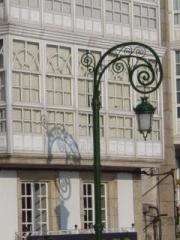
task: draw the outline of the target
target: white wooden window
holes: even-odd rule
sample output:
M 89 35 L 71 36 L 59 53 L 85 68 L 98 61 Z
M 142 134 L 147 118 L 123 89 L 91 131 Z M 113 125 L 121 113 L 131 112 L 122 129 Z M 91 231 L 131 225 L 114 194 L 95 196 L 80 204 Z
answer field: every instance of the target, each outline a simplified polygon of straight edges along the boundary
M 13 100 L 14 102 L 18 102 L 39 103 L 40 101 L 40 79 L 39 58 L 39 47 L 38 43 L 28 42 L 16 40 L 14 40 L 13 43 L 13 72 L 12 76 Z
M 78 103 L 79 107 L 84 108 L 86 107 L 91 108 L 93 92 L 93 73 L 89 73 L 89 72 L 86 67 L 84 67 L 81 63 L 81 59 L 82 55 L 87 51 L 85 50 L 79 50 L 78 55 Z M 97 63 L 100 57 L 100 52 L 95 51 L 91 51 Z M 102 78 L 100 85 L 101 96 L 103 95 L 103 91 L 102 93 L 103 87 L 103 80 Z M 102 96 L 101 99 L 101 105 L 103 105 L 102 102 Z
M 155 7 L 147 6 L 136 4 L 134 6 L 134 25 L 137 27 L 148 28 L 152 29 L 156 29 L 157 27 L 157 9 Z
M 177 118 L 180 118 L 180 51 L 176 51 L 176 95 L 177 111 Z
M 82 17 L 91 18 L 100 19 L 101 17 L 101 0 L 76 0 L 76 17 Z
M 174 23 L 175 25 L 179 25 L 180 23 L 180 0 L 174 0 Z
M 133 137 L 133 121 L 132 117 L 128 117 L 112 115 L 110 116 L 109 117 L 109 136 L 110 138 L 123 139 L 132 139 Z
M 6 109 L 0 108 L 0 132 L 6 132 Z
M 55 111 L 47 111 L 48 123 L 50 127 L 51 128 L 52 128 L 56 125 L 57 126 L 63 126 L 66 132 L 68 132 L 68 134 L 74 135 L 74 114 L 71 112 Z
M 29 109 L 23 108 L 25 109 L 19 108 L 14 108 L 13 111 L 13 128 L 14 132 L 27 133 L 41 133 L 42 129 L 41 122 L 41 111 L 36 109 Z
M 86 113 L 79 113 L 79 134 L 80 136 L 84 136 L 85 138 L 85 136 L 89 137 L 93 136 L 93 121 L 92 114 Z M 104 116 L 100 116 L 100 136 L 103 137 L 104 137 Z
M 46 76 L 46 96 L 47 104 L 52 105 L 61 105 L 68 106 L 72 105 L 72 72 L 71 53 L 71 49 L 68 47 L 64 47 L 51 45 L 47 45 L 47 55 Z
M 10 0 L 11 5 L 18 6 L 24 8 L 39 8 L 40 0 Z
M 72 1 L 70 0 L 44 0 L 45 2 L 45 11 L 49 12 L 50 11 L 56 12 L 59 13 L 67 14 L 71 14 L 71 9 Z
M 129 3 L 128 1 L 118 0 L 107 0 L 105 1 L 106 21 L 109 22 L 113 22 L 125 24 L 129 24 L 130 20 L 129 12 Z
M 83 203 L 84 219 L 83 224 L 85 229 L 93 228 L 93 226 L 95 223 L 95 219 L 94 200 L 94 184 L 92 183 L 83 183 Z M 101 209 L 102 223 L 104 226 L 104 228 L 107 228 L 107 208 L 106 203 L 107 199 L 106 190 L 106 184 L 104 183 L 102 184 L 101 185 Z
M 113 110 L 130 111 L 131 109 L 131 91 L 127 73 L 125 71 L 119 74 L 114 72 L 113 70 L 113 66 L 111 65 L 108 70 L 108 102 L 109 110 Z
M 22 182 L 21 185 L 21 206 L 22 232 L 22 237 L 23 235 L 25 240 L 26 239 L 25 237 L 28 232 L 37 232 L 40 234 L 46 234 L 48 229 L 48 197 L 47 186 L 47 182 Z
M 3 41 L 4 40 L 0 39 L 0 102 L 4 102 L 5 100 L 5 80 L 4 65 L 4 54 Z

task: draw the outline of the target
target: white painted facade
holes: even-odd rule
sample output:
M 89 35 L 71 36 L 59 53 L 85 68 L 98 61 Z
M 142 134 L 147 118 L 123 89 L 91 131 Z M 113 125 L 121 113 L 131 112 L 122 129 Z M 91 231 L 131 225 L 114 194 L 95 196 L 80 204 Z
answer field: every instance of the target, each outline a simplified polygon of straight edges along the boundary
M 15 239 L 15 233 L 18 232 L 18 206 L 17 199 L 18 201 L 17 186 L 17 176 L 16 171 L 12 171 L 0 170 L 0 213 L 1 211 L 0 218 L 0 239 L 13 240 Z
M 133 184 L 132 175 L 128 174 L 119 173 L 118 175 L 117 173 L 117 181 L 118 187 L 117 185 L 118 195 L 118 216 L 119 216 L 118 220 L 118 224 L 119 228 L 131 228 L 134 223 L 134 205 L 133 198 L 134 200 L 133 191 Z
M 80 193 L 80 181 L 78 172 L 65 172 L 61 171 L 60 173 L 59 171 L 60 187 L 60 207 L 61 225 L 61 229 L 63 230 L 67 230 L 67 229 L 71 230 L 75 229 L 75 225 L 77 225 L 77 227 L 81 229 L 80 210 L 80 197 L 79 199 Z

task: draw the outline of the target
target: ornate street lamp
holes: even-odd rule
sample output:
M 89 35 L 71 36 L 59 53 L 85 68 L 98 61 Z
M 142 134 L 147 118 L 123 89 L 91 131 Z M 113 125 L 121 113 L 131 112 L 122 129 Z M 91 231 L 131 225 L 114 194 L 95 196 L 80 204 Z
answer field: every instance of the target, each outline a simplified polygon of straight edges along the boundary
M 120 44 L 113 47 L 106 51 L 100 58 L 98 62 L 96 62 L 95 58 L 90 51 L 86 51 L 81 58 L 81 62 L 83 66 L 87 67 L 88 71 L 94 75 L 93 88 L 92 111 L 93 109 L 93 134 L 94 156 L 94 176 L 95 198 L 95 227 L 96 240 L 102 240 L 102 232 L 103 228 L 101 216 L 101 174 L 100 151 L 100 124 L 99 119 L 101 102 L 100 97 L 100 83 L 103 75 L 110 66 L 114 72 L 118 74 L 123 73 L 124 71 L 128 74 L 129 81 L 134 90 L 142 94 L 141 102 L 134 110 L 137 116 L 138 122 L 138 129 L 145 139 L 147 138 L 147 134 L 151 132 L 152 124 L 152 117 L 155 109 L 148 101 L 147 95 L 157 90 L 161 83 L 162 79 L 162 66 L 159 58 L 155 51 L 150 47 L 141 43 L 133 42 L 128 42 L 126 43 Z

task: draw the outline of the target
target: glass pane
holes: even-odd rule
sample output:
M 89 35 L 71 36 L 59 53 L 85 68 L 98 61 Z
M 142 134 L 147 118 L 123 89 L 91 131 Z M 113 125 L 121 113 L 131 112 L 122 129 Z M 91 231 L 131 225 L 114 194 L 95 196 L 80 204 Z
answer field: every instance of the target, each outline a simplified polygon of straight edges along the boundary
M 41 195 L 46 195 L 46 185 L 45 184 L 41 184 Z
M 58 12 L 62 12 L 62 4 L 59 0 L 55 0 L 54 3 L 54 10 Z
M 91 195 L 92 195 L 92 187 L 89 183 L 87 187 L 88 187 L 88 193 L 86 194 Z
M 122 3 L 122 12 L 125 13 L 129 14 L 129 4 L 127 3 Z
M 140 16 L 141 14 L 141 7 L 137 5 L 135 5 L 134 8 L 134 14 Z
M 134 18 L 135 22 L 134 20 L 135 26 L 139 26 L 137 27 L 141 26 L 141 18 L 140 17 L 136 17 Z
M 176 74 L 179 75 L 180 75 L 180 64 L 176 64 Z
M 177 107 L 177 117 L 180 118 L 180 107 Z
M 121 18 L 121 22 L 124 24 L 129 24 L 129 15 L 122 14 Z
M 79 17 L 83 17 L 84 15 L 83 7 L 81 6 L 76 6 L 76 16 Z
M 112 0 L 106 0 L 106 10 L 108 10 L 112 11 L 113 9 L 113 4 Z
M 180 103 L 180 92 L 177 92 L 177 103 Z
M 63 3 L 63 12 L 69 14 L 71 13 L 71 4 L 69 3 Z
M 109 21 L 113 21 L 113 16 L 112 12 L 106 12 L 106 20 Z
M 142 26 L 146 28 L 148 27 L 148 19 L 146 18 L 142 18 Z
M 116 12 L 120 12 L 121 10 L 121 6 L 119 1 L 114 1 L 114 11 Z
M 176 82 L 176 87 L 177 91 L 180 91 L 180 79 L 177 79 Z
M 114 13 L 114 19 L 113 20 L 117 22 L 120 22 L 121 21 L 121 17 L 120 13 Z
M 146 7 L 142 7 L 142 16 L 148 17 L 148 8 Z
M 53 9 L 53 1 L 51 0 L 45 0 L 45 10 L 49 10 L 52 11 Z
M 148 12 L 149 14 L 150 19 L 151 18 L 155 18 L 156 16 L 156 9 L 154 8 L 149 8 Z
M 156 28 L 156 20 L 154 19 L 149 19 L 149 27 L 152 28 Z

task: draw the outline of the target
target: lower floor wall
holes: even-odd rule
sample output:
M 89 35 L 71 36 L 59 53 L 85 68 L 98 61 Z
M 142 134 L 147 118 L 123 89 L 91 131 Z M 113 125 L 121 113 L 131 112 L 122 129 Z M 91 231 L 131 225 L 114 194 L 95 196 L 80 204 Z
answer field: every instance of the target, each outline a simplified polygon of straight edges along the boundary
M 29 170 L 19 170 L 15 171 L 9 170 L 1 170 L 0 173 L 0 227 L 0 239 L 9 240 L 21 239 L 22 236 L 26 236 L 30 232 L 45 233 L 49 232 L 56 233 L 59 231 L 77 231 L 81 232 L 86 231 L 92 231 L 94 223 L 94 189 L 93 176 L 92 172 L 65 171 Z M 130 231 L 135 230 L 139 232 L 142 230 L 142 212 L 140 179 L 134 178 L 133 174 L 108 172 L 102 174 L 101 198 L 102 208 L 102 221 L 105 229 L 112 231 Z

